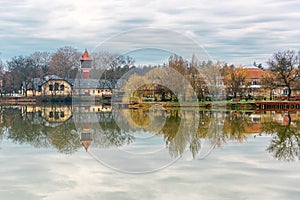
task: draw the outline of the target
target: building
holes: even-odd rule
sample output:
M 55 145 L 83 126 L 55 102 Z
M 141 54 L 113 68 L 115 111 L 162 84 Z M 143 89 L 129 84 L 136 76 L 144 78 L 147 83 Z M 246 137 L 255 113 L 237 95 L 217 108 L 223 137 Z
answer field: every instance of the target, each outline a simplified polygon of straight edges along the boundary
M 265 88 L 262 87 L 262 81 L 265 75 L 266 75 L 266 71 L 256 67 L 245 67 L 241 69 L 243 70 L 243 71 L 246 76 L 246 81 L 245 81 L 248 87 L 248 94 L 255 97 L 256 96 L 266 96 L 266 93 Z
M 113 84 L 109 81 L 107 80 L 87 79 L 76 79 L 78 80 L 73 80 L 73 94 L 77 96 L 87 96 L 107 98 L 112 96 L 112 89 L 114 88 Z
M 92 68 L 92 59 L 89 54 L 86 48 L 80 60 L 80 68 L 82 71 L 82 78 L 85 79 L 90 79 L 90 72 Z
M 114 87 L 111 81 L 105 80 L 92 79 L 90 78 L 90 74 L 92 67 L 92 61 L 93 61 L 87 50 L 85 50 L 80 60 L 80 70 L 81 76 L 79 79 L 73 80 L 73 94 L 77 96 L 90 96 L 95 97 L 110 98 L 112 95 L 112 90 Z
M 70 97 L 74 95 L 77 96 L 86 96 L 106 98 L 111 98 L 112 94 L 112 90 L 114 86 L 111 81 L 106 80 L 90 79 L 90 72 L 92 68 L 92 59 L 89 54 L 87 50 L 85 50 L 80 60 L 80 74 L 79 78 L 75 79 L 66 79 L 53 75 L 46 76 L 43 78 L 34 78 L 27 88 L 23 90 L 23 94 L 29 96 L 55 97 Z
M 89 122 L 85 122 L 83 125 L 80 135 L 80 142 L 82 146 L 83 146 L 86 151 L 87 151 L 93 140 L 93 136 L 91 130 L 91 123 Z
M 61 105 L 54 105 L 48 106 L 50 105 L 45 106 L 33 105 L 22 106 L 22 115 L 34 114 L 36 113 L 40 117 L 43 119 L 43 124 L 47 126 L 54 127 L 60 125 L 69 120 L 72 118 L 72 108 L 71 106 Z
M 41 95 L 44 96 L 56 96 L 67 97 L 72 95 L 72 84 L 68 81 L 59 77 L 55 76 L 50 76 L 52 77 L 46 77 L 46 79 L 40 86 L 39 84 Z
M 72 94 L 72 83 L 68 80 L 66 80 L 55 75 L 49 75 L 51 76 L 46 76 L 42 79 L 38 78 L 33 79 L 32 83 L 28 85 L 27 91 L 26 89 L 27 96 L 43 96 L 48 97 L 46 96 L 52 97 L 56 97 L 54 96 L 61 97 L 70 97 Z

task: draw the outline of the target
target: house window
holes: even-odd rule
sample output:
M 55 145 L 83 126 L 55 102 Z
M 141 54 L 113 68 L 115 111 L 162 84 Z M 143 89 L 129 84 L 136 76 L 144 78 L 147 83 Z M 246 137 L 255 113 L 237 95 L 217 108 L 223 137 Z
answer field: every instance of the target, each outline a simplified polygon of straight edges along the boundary
M 61 85 L 60 86 L 60 90 L 63 91 L 64 91 L 65 87 L 63 84 Z
M 51 83 L 49 86 L 49 91 L 53 91 L 53 85 Z
M 60 84 L 56 83 L 54 85 L 54 91 L 58 91 L 59 85 Z
M 95 94 L 95 90 L 93 90 L 93 94 Z
M 252 84 L 255 85 L 259 85 L 259 82 L 256 80 L 254 80 Z
M 64 118 L 65 114 L 64 115 L 64 111 L 61 111 L 60 116 L 62 118 Z
M 98 95 L 100 92 L 100 90 L 98 90 Z
M 52 111 L 50 111 L 49 114 L 49 118 L 53 118 L 53 116 L 54 116 Z

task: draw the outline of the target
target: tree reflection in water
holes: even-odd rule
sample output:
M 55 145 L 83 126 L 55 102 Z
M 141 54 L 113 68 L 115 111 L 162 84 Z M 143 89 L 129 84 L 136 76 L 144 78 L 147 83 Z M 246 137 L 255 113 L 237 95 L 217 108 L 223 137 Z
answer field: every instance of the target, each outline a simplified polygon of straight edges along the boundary
M 6 130 L 7 138 L 8 139 L 15 143 L 22 144 L 29 144 L 37 148 L 48 148 L 52 147 L 56 148 L 59 152 L 63 153 L 68 154 L 72 153 L 77 150 L 80 146 L 78 135 L 76 132 L 74 123 L 70 120 L 63 123 L 51 124 L 54 126 L 47 125 L 43 118 L 42 118 L 38 112 L 26 113 L 22 113 L 20 108 L 12 107 L 8 108 L 2 108 L 2 113 L 1 111 L 2 119 L 1 125 L 2 135 L 4 130 Z
M 300 145 L 300 122 L 298 115 L 284 114 L 282 120 L 278 120 L 274 115 L 261 114 L 261 121 L 256 122 L 252 121 L 250 117 L 251 113 L 231 111 L 224 111 L 220 112 L 212 111 L 180 109 L 169 109 L 158 112 L 145 109 L 141 110 L 125 109 L 118 112 L 96 112 L 97 120 L 89 123 L 89 131 L 93 147 L 102 148 L 120 147 L 124 145 L 129 145 L 135 141 L 135 134 L 142 132 L 146 132 L 159 136 L 163 136 L 167 148 L 171 157 L 177 157 L 182 155 L 186 150 L 190 151 L 195 160 L 203 147 L 204 139 L 213 148 L 219 147 L 230 141 L 239 142 L 246 141 L 248 133 L 252 133 L 253 127 L 259 123 L 260 131 L 272 135 L 272 139 L 267 151 L 271 153 L 276 159 L 291 161 L 299 159 Z M 82 147 L 81 135 L 82 129 L 78 129 L 75 124 L 71 107 L 45 107 L 37 108 L 24 112 L 24 108 L 18 107 L 1 107 L 0 134 L 0 139 L 4 138 L 18 144 L 29 144 L 37 148 L 55 148 L 60 152 L 66 154 L 72 154 Z M 45 115 L 45 112 L 53 112 L 50 110 L 59 110 L 65 112 L 60 115 L 65 119 L 56 123 L 54 119 L 46 120 L 50 115 Z M 85 120 L 89 118 L 90 113 L 85 113 Z M 65 117 L 70 110 L 70 117 Z
M 282 119 L 278 120 L 275 116 L 269 115 L 262 123 L 262 131 L 266 132 L 267 134 L 271 134 L 272 136 L 271 144 L 268 146 L 267 150 L 270 154 L 271 152 L 275 158 L 281 160 L 292 161 L 299 160 L 300 146 L 300 121 L 296 114 L 296 119 L 292 121 L 291 113 L 289 112 L 283 114 Z

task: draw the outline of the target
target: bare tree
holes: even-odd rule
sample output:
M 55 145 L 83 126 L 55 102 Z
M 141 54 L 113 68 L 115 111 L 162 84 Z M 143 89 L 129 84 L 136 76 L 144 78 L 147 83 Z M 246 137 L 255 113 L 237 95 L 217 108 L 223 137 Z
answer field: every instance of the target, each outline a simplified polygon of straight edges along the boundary
M 12 90 L 20 90 L 22 86 L 26 94 L 27 88 L 33 78 L 38 77 L 38 75 L 36 71 L 33 59 L 27 56 L 28 57 L 20 56 L 12 58 L 10 61 L 7 62 L 8 69 L 10 73 L 11 83 L 10 87 L 11 85 Z
M 4 76 L 4 66 L 5 68 L 3 61 L 1 59 L 0 57 L 0 94 L 2 98 L 3 87 L 4 83 L 3 84 Z M 1 56 L 1 51 L 0 54 Z
M 49 73 L 58 75 L 59 76 L 63 78 L 67 78 L 70 77 L 74 78 L 75 77 L 78 70 L 77 69 L 80 65 L 80 60 L 81 54 L 78 50 L 73 47 L 69 46 L 65 46 L 60 48 L 54 53 L 51 55 L 51 59 L 49 65 Z
M 114 54 L 107 52 L 94 52 L 91 54 L 93 61 L 93 65 L 91 74 L 92 78 L 97 78 L 106 79 L 111 81 L 115 83 L 127 72 L 131 69 L 135 67 L 134 64 L 135 60 L 131 57 L 118 54 Z
M 288 89 L 288 93 L 287 95 L 289 99 L 291 96 L 293 83 L 297 81 L 298 78 L 299 80 L 300 68 L 300 52 L 297 53 L 293 50 L 287 50 L 280 52 L 274 53 L 272 58 L 267 61 L 267 63 L 270 67 L 270 71 L 274 73 L 276 80 Z
M 36 72 L 39 76 L 39 77 L 43 77 L 44 75 L 48 74 L 50 61 L 51 59 L 51 55 L 50 53 L 45 51 L 43 52 L 38 51 L 31 54 L 30 57 L 33 61 L 34 66 L 35 64 Z

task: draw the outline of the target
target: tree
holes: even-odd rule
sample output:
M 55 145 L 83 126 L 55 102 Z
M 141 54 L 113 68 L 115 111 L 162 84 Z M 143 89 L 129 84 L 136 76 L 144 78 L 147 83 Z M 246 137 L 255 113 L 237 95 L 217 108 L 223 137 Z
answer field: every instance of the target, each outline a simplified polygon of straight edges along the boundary
M 210 96 L 213 100 L 223 99 L 224 90 L 225 90 L 222 78 L 220 71 L 221 71 L 221 67 L 222 63 L 220 62 L 212 62 L 210 61 L 206 63 L 203 63 L 204 65 L 201 70 L 201 74 L 203 74 L 207 89 L 208 92 Z
M 0 57 L 0 94 L 2 98 L 3 87 L 4 73 L 4 64 L 1 59 Z
M 142 103 L 142 97 L 143 93 L 140 88 L 143 86 L 144 86 L 149 83 L 144 76 L 135 75 L 131 75 L 128 80 L 125 85 L 124 85 L 122 89 L 125 91 L 125 96 L 124 94 L 123 100 L 124 102 L 128 102 L 129 101 L 131 96 L 133 96 L 139 98 L 139 103 Z
M 12 89 L 13 81 L 12 73 L 8 71 L 6 72 L 5 73 L 3 78 L 3 82 L 2 91 L 4 94 L 11 93 L 12 93 Z
M 59 48 L 55 53 L 54 52 L 51 56 L 50 62 L 49 65 L 49 72 L 50 74 L 54 74 L 63 78 L 69 78 L 67 77 L 75 78 L 76 75 L 78 71 L 78 67 L 80 66 L 80 60 L 81 54 L 78 50 L 73 47 L 69 46 Z
M 293 84 L 299 79 L 300 69 L 300 52 L 297 53 L 293 50 L 285 50 L 287 51 L 278 52 L 273 54 L 272 58 L 267 61 L 267 63 L 270 67 L 270 71 L 273 72 L 276 80 L 288 89 L 288 93 L 287 95 L 289 99 L 291 97 L 292 89 Z
M 229 94 L 233 94 L 233 96 L 235 99 L 238 95 L 243 96 L 244 94 L 244 92 L 247 86 L 246 79 L 246 74 L 244 70 L 240 67 L 235 67 L 234 65 L 230 65 L 230 66 L 225 65 L 221 70 L 221 73 L 224 79 L 224 82 L 226 86 L 228 95 Z
M 35 65 L 36 72 L 40 78 L 48 74 L 50 61 L 51 57 L 51 55 L 50 53 L 45 51 L 44 52 L 40 52 L 38 51 L 33 53 L 29 56 L 33 61 L 34 67 Z
M 27 88 L 30 83 L 31 83 L 32 79 L 38 77 L 38 73 L 37 75 L 33 59 L 27 56 L 28 57 L 23 56 L 13 57 L 10 61 L 7 62 L 8 69 L 11 73 L 10 74 L 11 78 L 10 83 L 11 81 L 11 85 L 8 85 L 8 87 L 11 86 L 12 90 L 17 91 L 21 89 L 22 86 L 26 94 Z
M 264 69 L 261 63 L 257 64 L 254 60 L 253 66 L 254 66 L 260 69 Z
M 175 54 L 169 57 L 168 67 L 169 67 L 176 70 L 177 71 L 184 76 L 186 76 L 188 73 L 187 63 L 182 57 Z
M 174 70 L 176 70 L 175 71 L 169 70 L 166 77 L 163 78 L 166 79 L 171 83 L 172 83 L 172 87 L 174 91 L 172 91 L 176 96 L 178 100 L 179 95 L 183 96 L 182 97 L 182 100 L 186 101 L 186 94 L 185 90 L 186 85 L 184 83 L 183 85 L 183 80 L 188 80 L 189 75 L 188 72 L 188 65 L 187 61 L 182 58 L 182 57 L 175 54 L 169 57 L 168 63 L 168 67 Z M 177 71 L 180 75 L 180 76 L 176 73 L 175 72 Z
M 118 54 L 114 54 L 107 52 L 93 52 L 91 55 L 93 59 L 93 65 L 92 72 L 91 74 L 92 78 L 100 78 L 109 80 L 115 83 L 127 72 L 133 68 L 135 68 L 134 63 L 136 62 L 135 61 L 132 57 Z
M 189 69 L 188 70 L 189 78 L 188 78 L 190 83 L 194 90 L 197 96 L 198 101 L 199 100 L 204 99 L 205 94 L 207 91 L 207 89 L 205 81 L 203 77 L 203 73 L 200 73 L 199 67 L 199 63 L 195 56 L 196 55 L 193 55 L 191 60 Z
M 273 90 L 277 88 L 278 84 L 276 83 L 275 76 L 269 71 L 268 71 L 263 75 L 261 83 L 263 88 L 268 89 L 269 89 L 270 93 L 270 100 L 272 100 Z
M 272 153 L 275 158 L 279 160 L 293 161 L 298 160 L 300 159 L 300 131 L 299 133 L 300 121 L 298 120 L 292 121 L 292 119 L 291 115 L 288 111 L 283 117 L 284 119 L 283 123 L 281 122 L 274 121 L 271 117 L 266 119 L 262 124 L 262 131 L 273 136 L 270 144 L 268 148 L 266 150 L 270 153 Z

